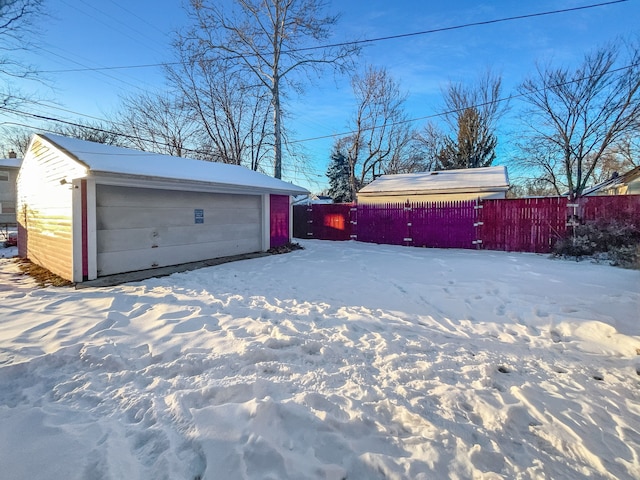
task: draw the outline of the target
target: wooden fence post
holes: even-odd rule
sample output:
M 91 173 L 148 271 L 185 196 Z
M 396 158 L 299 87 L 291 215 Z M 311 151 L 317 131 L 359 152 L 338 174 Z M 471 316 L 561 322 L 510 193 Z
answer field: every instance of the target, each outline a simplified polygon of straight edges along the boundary
M 573 209 L 572 213 L 568 214 L 566 224 L 567 227 L 571 227 L 572 231 L 572 244 L 575 248 L 576 240 L 576 227 L 580 224 L 580 220 L 578 214 L 579 204 L 576 199 L 575 203 L 567 203 L 567 209 Z
M 349 211 L 349 219 L 351 227 L 350 239 L 356 241 L 358 240 L 358 204 L 352 204 Z
M 405 230 L 405 234 L 403 237 L 403 243 L 408 244 L 405 246 L 413 246 L 412 225 L 412 214 L 413 208 L 408 199 L 404 206 L 403 213 Z
M 313 204 L 309 203 L 306 208 L 307 214 L 308 215 L 307 220 L 307 227 L 306 238 L 311 238 L 314 236 L 313 233 Z
M 473 225 L 475 230 L 475 239 L 472 244 L 476 245 L 476 249 L 480 249 L 483 242 L 482 241 L 480 231 L 480 226 L 484 225 L 482 218 L 481 211 L 483 208 L 480 198 L 476 198 L 476 203 L 474 207 L 474 221 Z

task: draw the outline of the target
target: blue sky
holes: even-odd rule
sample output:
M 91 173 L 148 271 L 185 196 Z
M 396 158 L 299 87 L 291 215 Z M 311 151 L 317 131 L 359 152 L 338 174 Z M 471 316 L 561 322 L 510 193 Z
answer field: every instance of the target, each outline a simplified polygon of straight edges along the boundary
M 44 102 L 27 107 L 31 112 L 70 120 L 104 118 L 117 109 L 121 94 L 164 89 L 164 79 L 160 68 L 145 68 L 53 73 L 60 70 L 152 64 L 170 61 L 174 58 L 170 46 L 173 32 L 185 25 L 186 19 L 181 0 L 102 0 L 46 0 L 47 16 L 37 21 L 41 49 L 24 58 L 40 70 L 49 83 L 22 83 L 21 90 L 58 104 L 47 107 Z M 479 72 L 489 68 L 502 76 L 506 96 L 534 70 L 536 62 L 575 66 L 585 53 L 619 36 L 637 35 L 640 16 L 640 0 L 629 0 L 623 3 L 578 11 L 377 42 L 364 48 L 358 63 L 385 67 L 407 93 L 407 113 L 412 118 L 420 119 L 441 112 L 441 92 L 448 82 L 474 82 Z M 526 3 L 519 0 L 473 1 L 360 0 L 339 2 L 335 0 L 329 4 L 331 11 L 342 15 L 332 41 L 383 37 L 594 4 L 604 0 L 542 0 Z M 287 101 L 289 116 L 287 122 L 306 162 L 284 163 L 285 179 L 317 191 L 327 186 L 325 174 L 333 139 L 307 140 L 348 131 L 348 123 L 354 107 L 349 79 L 328 73 L 308 86 L 303 96 L 291 94 Z M 509 139 L 518 126 L 513 115 L 502 122 L 499 139 L 502 146 L 500 162 L 507 163 Z M 417 120 L 416 127 L 423 125 L 426 120 Z

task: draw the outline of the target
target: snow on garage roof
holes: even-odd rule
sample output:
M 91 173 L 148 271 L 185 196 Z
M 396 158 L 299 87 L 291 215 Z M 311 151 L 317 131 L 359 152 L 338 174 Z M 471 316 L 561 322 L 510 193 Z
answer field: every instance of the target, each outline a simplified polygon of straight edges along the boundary
M 54 134 L 39 134 L 38 136 L 50 142 L 55 146 L 62 149 L 74 159 L 84 164 L 90 171 L 86 173 L 143 176 L 165 179 L 212 183 L 220 185 L 251 187 L 258 189 L 276 191 L 293 195 L 309 193 L 306 189 L 240 166 L 185 158 L 140 151 L 76 139 Z
M 506 167 L 502 166 L 476 168 L 417 173 L 411 174 L 401 174 L 383 175 L 360 190 L 357 194 L 369 194 L 392 193 L 405 194 L 411 192 L 429 193 L 444 192 L 501 190 L 508 190 L 509 182 Z

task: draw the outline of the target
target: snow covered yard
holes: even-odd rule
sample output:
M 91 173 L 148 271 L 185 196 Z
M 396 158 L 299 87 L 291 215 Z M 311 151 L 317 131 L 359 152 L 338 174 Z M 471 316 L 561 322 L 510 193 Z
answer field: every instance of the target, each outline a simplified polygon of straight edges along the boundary
M 640 478 L 640 272 L 581 262 L 551 260 L 546 256 L 483 251 L 421 249 L 343 242 L 307 241 L 301 251 L 223 265 L 122 286 L 97 289 L 39 288 L 10 260 L 0 259 L 0 468 L 5 479 L 352 479 Z

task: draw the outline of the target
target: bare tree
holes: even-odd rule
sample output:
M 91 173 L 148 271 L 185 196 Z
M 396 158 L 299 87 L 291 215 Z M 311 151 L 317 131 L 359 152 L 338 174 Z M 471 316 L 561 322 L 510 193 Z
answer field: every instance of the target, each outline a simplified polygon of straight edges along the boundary
M 422 159 L 423 171 L 430 171 L 438 169 L 440 156 L 446 145 L 447 135 L 432 122 L 428 122 L 422 129 L 414 134 L 414 144 L 419 153 L 418 154 Z
M 320 48 L 310 48 L 313 43 L 317 44 L 328 39 L 332 28 L 338 20 L 337 16 L 323 14 L 327 3 L 323 0 L 234 0 L 228 12 L 211 0 L 190 0 L 190 12 L 195 26 L 180 40 L 197 46 L 205 52 L 209 61 L 216 62 L 223 59 L 233 61 L 238 70 L 254 79 L 253 83 L 267 90 L 271 106 L 274 161 L 274 177 L 281 178 L 282 172 L 283 111 L 282 96 L 287 87 L 301 87 L 295 80 L 301 78 L 299 73 L 318 73 L 323 66 L 342 68 L 347 64 L 351 55 L 358 50 L 354 45 Z M 260 94 L 254 98 L 262 98 Z
M 123 144 L 121 137 L 118 133 L 111 130 L 104 124 L 100 122 L 86 122 L 78 121 L 77 123 L 55 124 L 50 127 L 48 131 L 69 137 L 104 144 L 122 146 Z
M 391 172 L 394 163 L 398 165 L 411 141 L 413 134 L 404 111 L 405 94 L 400 91 L 399 85 L 384 68 L 370 67 L 366 68 L 364 74 L 353 76 L 352 85 L 357 104 L 356 111 L 352 121 L 352 134 L 340 140 L 339 145 L 349 162 L 352 198 L 356 197 L 357 190 L 376 177 L 376 167 L 379 173 L 386 171 Z
M 566 187 L 562 179 L 560 164 L 560 160 L 554 147 L 541 138 L 528 138 L 523 142 L 518 142 L 519 149 L 519 153 L 515 160 L 517 165 L 521 167 L 528 172 L 531 181 L 525 182 L 527 186 L 526 191 L 527 194 L 538 194 L 533 192 L 546 192 L 550 195 L 561 195 L 566 191 Z M 535 188 L 528 188 L 533 184 Z
M 168 70 L 170 82 L 179 90 L 186 109 L 196 124 L 201 150 L 210 151 L 209 159 L 226 163 L 244 165 L 253 170 L 261 169 L 262 161 L 268 148 L 272 143 L 272 137 L 268 129 L 270 110 L 270 103 L 268 97 L 263 90 L 247 83 L 246 77 L 236 70 L 233 64 L 223 60 L 217 62 L 209 61 L 207 52 L 187 41 L 177 41 L 176 47 L 181 57 L 180 66 Z
M 4 152 L 14 151 L 20 157 L 24 157 L 27 151 L 33 132 L 25 128 L 4 128 L 2 132 L 2 141 L 0 141 L 0 146 Z
M 520 88 L 520 92 L 530 108 L 526 112 L 526 123 L 530 130 L 529 142 L 544 143 L 549 154 L 538 158 L 529 158 L 530 162 L 537 165 L 547 177 L 553 175 L 554 182 L 566 189 L 572 199 L 580 195 L 616 145 L 636 128 L 640 119 L 640 51 L 637 44 L 616 42 L 588 54 L 577 69 L 544 67 L 538 67 L 537 74 L 525 81 Z M 622 58 L 622 48 L 626 48 L 626 55 Z
M 438 154 L 439 170 L 486 167 L 491 165 L 495 158 L 495 149 L 497 145 L 497 137 L 495 133 L 497 127 L 497 123 L 507 110 L 509 104 L 501 98 L 502 85 L 501 78 L 490 71 L 486 71 L 474 85 L 465 85 L 461 83 L 451 83 L 443 93 L 445 111 L 443 119 L 453 134 L 446 136 L 440 141 L 444 145 Z
M 640 165 L 640 123 L 632 133 L 623 137 L 616 145 L 616 153 L 619 157 L 623 169 L 631 169 Z
M 1 0 L 0 5 L 0 76 L 3 77 L 0 89 L 0 107 L 15 106 L 25 100 L 18 95 L 12 86 L 11 78 L 30 79 L 38 78 L 36 72 L 19 58 L 20 51 L 25 51 L 32 47 L 35 36 L 31 28 L 33 20 L 41 11 L 43 0 Z
M 190 150 L 189 154 L 194 153 L 198 146 L 196 138 L 196 125 L 191 114 L 187 109 L 184 101 L 168 94 L 153 94 L 146 93 L 124 97 L 121 110 L 116 116 L 114 124 L 116 129 L 122 133 L 122 139 L 126 144 L 144 151 L 151 151 L 176 156 L 183 156 Z
M 599 183 L 619 174 L 622 174 L 640 165 L 640 138 L 637 131 L 626 135 L 617 142 L 603 154 L 602 160 L 594 170 L 592 174 L 592 179 L 594 183 Z

